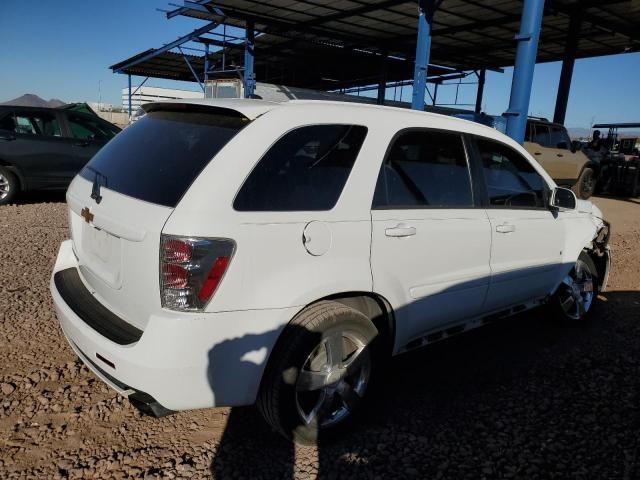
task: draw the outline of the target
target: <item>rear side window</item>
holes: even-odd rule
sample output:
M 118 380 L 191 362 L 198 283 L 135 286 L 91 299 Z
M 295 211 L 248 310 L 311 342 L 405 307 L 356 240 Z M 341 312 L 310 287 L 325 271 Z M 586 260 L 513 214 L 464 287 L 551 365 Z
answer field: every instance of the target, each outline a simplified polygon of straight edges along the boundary
M 14 116 L 14 129 L 15 133 L 22 134 L 61 137 L 61 129 L 57 118 L 55 114 L 50 112 L 23 112 L 17 111 Z
M 101 185 L 107 188 L 141 200 L 174 208 L 193 181 L 213 158 L 249 121 L 243 116 L 217 112 L 211 113 L 196 111 L 157 111 L 150 113 L 126 128 L 96 154 L 80 173 L 82 177 L 92 182 L 97 178 Z
M 550 133 L 549 126 L 544 124 L 533 123 L 532 128 L 532 139 L 531 141 L 545 147 L 551 147 L 550 138 Z
M 279 139 L 260 160 L 241 188 L 235 199 L 234 208 L 239 211 L 313 211 L 330 210 L 335 206 L 346 183 L 366 135 L 367 127 L 350 125 L 313 125 L 298 128 L 289 132 Z
M 373 203 L 373 209 L 397 208 L 458 207 L 469 207 L 473 205 L 473 200 L 470 177 L 462 138 L 460 134 L 426 130 L 412 130 L 400 134 L 393 142 L 380 171 Z
M 476 141 L 481 158 L 490 206 L 513 208 L 546 208 L 547 187 L 544 180 L 527 159 L 511 148 L 498 142 L 478 138 Z

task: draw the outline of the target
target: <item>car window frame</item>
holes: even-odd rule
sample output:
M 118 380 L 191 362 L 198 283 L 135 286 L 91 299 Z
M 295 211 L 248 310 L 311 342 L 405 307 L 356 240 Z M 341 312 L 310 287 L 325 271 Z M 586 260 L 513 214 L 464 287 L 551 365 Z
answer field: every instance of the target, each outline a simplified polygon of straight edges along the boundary
M 553 186 L 549 184 L 547 180 L 538 170 L 535 163 L 525 155 L 506 143 L 498 139 L 476 134 L 468 134 L 468 139 L 473 158 L 472 161 L 475 166 L 476 175 L 479 180 L 478 185 L 482 207 L 488 210 L 519 210 L 542 211 L 550 211 L 550 194 L 553 190 Z M 490 202 L 487 185 L 483 170 L 484 168 L 479 147 L 477 143 L 477 139 L 492 141 L 510 150 L 527 161 L 542 180 L 544 190 L 543 195 L 544 207 L 520 206 L 493 205 Z
M 371 211 L 398 210 L 460 210 L 481 208 L 482 207 L 476 186 L 476 176 L 473 172 L 472 165 L 467 136 L 465 132 L 450 129 L 429 127 L 408 127 L 397 130 L 389 142 L 378 168 L 370 206 Z M 472 200 L 471 205 L 463 206 L 418 205 L 392 206 L 387 205 L 378 207 L 373 204 L 381 171 L 390 154 L 395 141 L 402 135 L 413 131 L 425 132 L 424 131 L 440 133 L 452 134 L 460 136 L 464 151 L 466 161 Z
M 560 131 L 561 135 L 564 139 L 564 143 L 566 144 L 566 147 L 559 147 L 558 144 L 560 143 L 556 143 L 555 146 L 549 147 L 561 150 L 571 150 L 571 139 L 566 128 L 562 125 L 558 124 L 549 124 L 550 140 L 552 139 L 553 133 L 552 133 L 554 128 Z
M 551 133 L 551 128 L 550 124 L 543 122 L 537 121 L 533 121 L 535 122 L 531 122 L 531 138 L 530 142 L 539 145 L 544 148 L 556 148 L 551 146 L 550 147 Z M 537 135 L 537 129 L 541 127 L 548 129 L 546 134 L 547 138 L 547 142 L 543 143 L 535 141 L 534 139 Z
M 63 141 L 67 139 L 64 134 L 65 130 L 65 126 L 63 117 L 60 112 L 54 109 L 28 108 L 18 106 L 10 111 L 10 115 L 14 117 L 14 124 L 17 125 L 16 117 L 21 113 L 25 115 L 51 114 L 55 118 L 58 123 L 60 131 L 60 136 L 39 134 L 38 133 L 32 134 L 17 132 L 15 130 L 12 132 L 17 138 L 26 139 L 36 139 L 39 141 Z
M 324 122 L 301 124 L 296 125 L 283 132 L 268 145 L 260 155 L 259 159 L 254 163 L 242 180 L 231 201 L 231 209 L 235 212 L 241 214 L 286 214 L 306 212 L 319 213 L 333 212 L 338 208 L 351 179 L 351 174 L 356 166 L 369 137 L 371 130 L 370 126 L 363 123 L 335 121 L 337 122 Z M 315 126 L 340 126 L 361 127 L 365 129 L 365 135 L 350 172 L 335 203 L 331 209 L 319 210 L 240 210 L 235 207 L 236 200 L 248 180 L 254 171 L 267 154 L 272 150 L 274 146 L 290 133 L 301 128 L 313 127 Z
M 105 144 L 116 136 L 119 131 L 114 133 L 112 137 L 105 139 L 84 139 L 75 137 L 71 128 L 69 115 L 73 115 L 90 121 L 95 121 L 100 124 L 106 124 L 105 128 L 109 127 L 108 130 L 112 131 L 111 125 L 103 119 L 97 116 L 75 111 L 65 111 L 67 110 L 61 112 L 65 124 L 67 135 L 64 137 L 77 142 L 95 142 L 99 144 Z

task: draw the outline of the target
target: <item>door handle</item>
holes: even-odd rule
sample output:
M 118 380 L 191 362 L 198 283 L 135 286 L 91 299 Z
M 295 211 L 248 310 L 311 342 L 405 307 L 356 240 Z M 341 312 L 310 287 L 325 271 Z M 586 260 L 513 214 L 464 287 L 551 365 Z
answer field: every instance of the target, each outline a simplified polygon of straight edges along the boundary
M 534 152 L 534 155 L 538 156 L 541 155 L 541 152 Z
M 405 237 L 412 236 L 416 234 L 416 229 L 413 227 L 407 226 L 400 224 L 395 227 L 385 229 L 385 235 L 389 237 Z
M 78 142 L 74 143 L 75 146 L 84 147 L 88 146 L 89 144 L 89 142 L 87 141 L 76 141 Z
M 6 141 L 12 141 L 16 140 L 16 137 L 12 135 L 2 135 L 1 137 L 0 135 L 0 139 Z
M 515 225 L 509 224 L 503 224 L 501 225 L 497 225 L 496 228 L 496 232 L 501 233 L 508 233 L 515 232 L 516 228 L 515 229 Z
M 563 157 L 563 154 L 559 153 L 557 153 L 557 157 Z

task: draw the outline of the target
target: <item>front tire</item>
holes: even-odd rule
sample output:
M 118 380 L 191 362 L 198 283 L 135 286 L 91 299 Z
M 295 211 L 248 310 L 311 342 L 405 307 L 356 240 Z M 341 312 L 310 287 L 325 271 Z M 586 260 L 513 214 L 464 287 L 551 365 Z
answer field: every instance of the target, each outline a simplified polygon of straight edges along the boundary
M 572 188 L 576 195 L 579 199 L 586 200 L 590 198 L 593 194 L 595 190 L 596 184 L 596 176 L 594 170 L 588 167 L 583 169 L 581 174 L 573 188 Z
M 598 293 L 598 273 L 594 263 L 588 253 L 583 251 L 578 258 L 573 268 L 565 277 L 551 299 L 551 305 L 556 317 L 561 320 L 570 323 L 574 323 L 584 321 L 590 314 L 597 299 Z
M 0 167 L 0 205 L 5 205 L 11 203 L 15 198 L 18 193 L 19 189 L 19 183 L 17 177 L 10 170 L 5 167 Z
M 340 303 L 329 301 L 321 301 L 302 312 L 286 327 L 273 352 L 265 373 L 258 398 L 258 407 L 267 422 L 277 431 L 287 438 L 304 445 L 314 445 L 338 431 L 350 420 L 359 409 L 372 377 L 374 366 L 374 357 L 372 345 L 378 333 L 372 322 L 363 314 Z

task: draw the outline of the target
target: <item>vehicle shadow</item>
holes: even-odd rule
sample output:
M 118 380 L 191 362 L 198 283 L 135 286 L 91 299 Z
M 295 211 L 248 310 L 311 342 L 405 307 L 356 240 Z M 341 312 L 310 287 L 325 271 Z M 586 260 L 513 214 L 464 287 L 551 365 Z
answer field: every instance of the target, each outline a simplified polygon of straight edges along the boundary
M 255 407 L 233 408 L 210 467 L 213 478 L 350 478 L 584 478 L 608 478 L 620 466 L 628 479 L 640 473 L 640 414 L 636 408 L 640 385 L 635 372 L 640 371 L 640 348 L 634 338 L 640 338 L 640 291 L 605 292 L 588 320 L 579 325 L 557 323 L 546 308 L 538 308 L 392 359 L 388 368 L 370 392 L 357 421 L 335 441 L 315 448 L 295 446 L 268 428 Z
M 13 203 L 18 205 L 25 204 L 50 203 L 66 203 L 66 190 L 61 190 L 59 191 L 39 191 L 21 192 L 17 197 Z

